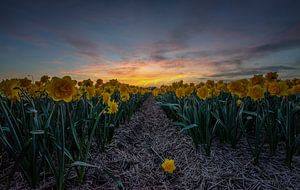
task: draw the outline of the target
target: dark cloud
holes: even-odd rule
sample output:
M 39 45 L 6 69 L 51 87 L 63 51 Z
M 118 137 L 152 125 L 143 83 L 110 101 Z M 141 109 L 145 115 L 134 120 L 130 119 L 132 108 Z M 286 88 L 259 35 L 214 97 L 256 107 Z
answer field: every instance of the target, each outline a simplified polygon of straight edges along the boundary
M 288 66 L 284 66 L 280 65 L 282 66 L 265 66 L 253 68 L 240 68 L 237 70 L 229 72 L 221 72 L 216 74 L 208 75 L 200 79 L 222 78 L 229 79 L 234 79 L 244 77 L 248 77 L 252 75 L 259 74 L 264 74 L 268 72 L 282 72 L 294 70 L 300 70 L 300 68 L 292 67 Z
M 184 40 L 182 38 L 182 40 L 175 38 L 167 38 L 169 39 L 161 40 L 157 41 L 152 44 L 151 43 L 152 51 L 149 56 L 151 59 L 158 60 L 163 60 L 167 59 L 165 55 L 168 53 L 180 50 L 187 48 L 187 45 L 186 45 Z
M 85 39 L 79 36 L 73 36 L 69 35 L 69 36 L 66 35 L 65 37 L 64 35 L 66 42 L 75 47 L 79 49 L 95 49 L 99 46 L 97 44 L 87 39 Z
M 272 42 L 265 44 L 261 45 L 251 49 L 249 52 L 249 54 L 259 54 L 264 53 L 262 54 L 268 53 L 280 51 L 294 48 L 299 47 L 300 47 L 300 33 L 299 35 L 299 39 L 290 39 L 277 42 Z
M 77 53 L 83 56 L 86 56 L 96 60 L 101 58 L 100 57 L 99 54 L 98 45 L 94 42 L 93 41 L 83 37 L 79 35 L 64 35 L 63 37 L 68 44 L 76 49 Z
M 249 48 L 232 49 L 216 50 L 206 51 L 188 52 L 183 55 L 184 58 L 210 58 L 212 59 L 217 56 L 221 56 L 221 59 L 215 61 L 211 61 L 210 65 L 211 64 L 218 68 L 221 72 L 226 70 L 226 68 L 222 68 L 222 66 L 226 66 L 231 65 L 236 69 L 242 69 L 246 61 L 254 61 L 258 59 L 273 53 L 277 52 L 291 49 L 296 48 L 300 48 L 300 38 L 298 39 L 291 39 L 268 43 Z M 287 63 L 290 65 L 295 63 L 296 65 L 300 63 L 296 63 L 291 60 L 291 63 Z
M 257 56 L 262 55 L 267 55 L 265 54 L 276 52 L 290 49 L 300 47 L 300 35 L 299 38 L 283 40 L 273 42 L 269 42 L 264 44 L 255 46 L 253 47 L 234 49 L 211 50 L 196 51 L 192 52 L 188 52 L 181 56 L 188 57 L 202 57 L 223 56 L 231 56 L 238 55 L 246 58 L 247 57 Z
M 160 53 L 156 52 L 155 52 L 151 54 L 150 57 L 151 60 L 158 61 L 166 60 L 169 58 L 167 58 Z

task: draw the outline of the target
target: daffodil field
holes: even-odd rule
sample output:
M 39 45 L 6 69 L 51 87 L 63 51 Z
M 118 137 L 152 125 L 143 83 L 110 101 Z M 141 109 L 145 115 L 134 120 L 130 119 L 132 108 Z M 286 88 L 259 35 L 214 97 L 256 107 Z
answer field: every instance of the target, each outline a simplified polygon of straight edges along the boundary
M 256 75 L 249 79 L 244 79 L 228 82 L 226 83 L 222 81 L 215 82 L 211 80 L 197 84 L 185 84 L 181 81 L 168 86 L 163 86 L 153 90 L 153 94 L 167 113 L 169 118 L 173 120 L 175 125 L 179 126 L 183 132 L 191 136 L 196 147 L 201 147 L 204 153 L 209 156 L 211 151 L 213 140 L 217 139 L 222 143 L 229 144 L 235 149 L 242 139 L 245 139 L 251 152 L 255 164 L 259 164 L 260 155 L 263 147 L 267 146 L 269 150 L 270 156 L 275 155 L 278 143 L 284 143 L 286 155 L 285 163 L 291 168 L 293 156 L 299 152 L 300 146 L 300 79 L 288 80 L 279 80 L 277 73 L 267 73 L 265 76 L 261 75 Z
M 100 79 L 94 82 L 89 79 L 78 82 L 67 76 L 61 78 L 44 76 L 38 81 L 32 81 L 27 78 L 19 79 L 8 79 L 0 81 L 0 161 L 3 153 L 7 154 L 14 164 L 7 176 L 11 182 L 15 173 L 20 171 L 31 188 L 40 188 L 50 176 L 55 182 L 55 189 L 65 189 L 67 177 L 71 170 L 75 172 L 76 180 L 80 183 L 84 183 L 87 179 L 87 171 L 91 168 L 99 168 L 103 167 L 90 161 L 94 150 L 100 151 L 93 154 L 101 155 L 100 159 L 104 159 L 106 154 L 112 160 L 119 156 L 124 156 L 128 161 L 122 159 L 110 163 L 120 164 L 115 170 L 125 181 L 129 178 L 135 181 L 134 177 L 125 175 L 133 165 L 135 170 L 130 170 L 133 174 L 141 172 L 139 177 L 143 175 L 144 168 L 159 173 L 153 176 L 161 183 L 175 176 L 179 178 L 178 184 L 194 187 L 193 180 L 190 176 L 185 179 L 182 173 L 186 170 L 197 172 L 203 166 L 192 168 L 187 159 L 198 159 L 197 154 L 203 155 L 202 159 L 206 160 L 212 157 L 212 148 L 217 141 L 222 145 L 228 145 L 234 150 L 238 150 L 241 144 L 246 144 L 248 150 L 252 156 L 253 166 L 266 164 L 260 161 L 263 151 L 267 150 L 270 157 L 276 155 L 280 146 L 284 146 L 285 158 L 284 163 L 287 170 L 293 168 L 293 160 L 300 152 L 300 79 L 286 80 L 280 79 L 277 73 L 268 73 L 264 75 L 255 75 L 251 78 L 225 82 L 209 80 L 197 84 L 180 82 L 175 82 L 170 85 L 163 85 L 159 88 L 144 88 L 121 83 L 116 78 L 105 83 Z M 189 135 L 192 146 L 187 147 L 183 142 L 183 151 L 189 150 L 186 155 L 175 145 L 187 140 Z M 106 167 L 102 168 L 119 186 L 124 188 L 122 184 Z M 134 182 L 127 182 L 128 187 L 144 187 L 148 182 L 135 186 Z M 176 136 L 173 140 L 167 134 L 171 132 Z M 140 158 L 140 162 L 133 161 L 136 155 Z M 141 181 L 147 180 L 156 181 L 148 177 L 144 177 Z M 136 111 L 140 114 L 133 120 Z M 132 121 L 131 125 L 125 125 L 128 121 Z M 108 151 L 106 147 L 114 143 Z M 197 160 L 194 165 L 204 161 Z M 161 147 L 165 143 L 167 148 Z M 193 151 L 199 149 L 201 153 Z
M 64 189 L 64 175 L 67 170 L 74 167 L 79 181 L 83 181 L 87 167 L 99 167 L 87 163 L 91 152 L 91 146 L 95 145 L 104 151 L 106 144 L 110 142 L 113 135 L 114 129 L 131 117 L 133 113 L 149 94 L 147 89 L 120 83 L 116 80 L 111 80 L 105 84 L 100 78 L 95 84 L 90 80 L 85 80 L 81 82 L 76 81 L 67 76 L 62 78 L 43 76 L 40 80 L 34 82 L 26 78 L 22 79 L 11 79 L 3 80 L 0 84 L 0 149 L 4 148 L 15 163 L 14 170 L 9 174 L 11 178 L 16 170 L 20 170 L 31 187 L 37 187 L 44 175 L 53 175 L 55 179 L 57 189 Z

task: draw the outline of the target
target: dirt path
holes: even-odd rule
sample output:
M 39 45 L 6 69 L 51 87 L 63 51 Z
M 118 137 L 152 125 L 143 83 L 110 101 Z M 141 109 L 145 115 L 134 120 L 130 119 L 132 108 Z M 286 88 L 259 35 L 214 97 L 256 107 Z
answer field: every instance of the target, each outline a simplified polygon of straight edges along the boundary
M 195 161 L 193 157 L 195 154 L 191 140 L 186 136 L 180 134 L 176 128 L 171 127 L 171 123 L 161 108 L 156 103 L 153 97 L 149 97 L 127 125 L 122 126 L 116 130 L 112 144 L 108 145 L 106 153 L 97 155 L 93 159 L 96 164 L 109 168 L 116 176 L 120 178 L 126 189 L 172 189 L 176 188 L 181 189 L 190 189 L 201 181 L 199 170 L 195 168 L 200 168 L 200 163 Z M 173 175 L 168 175 L 164 173 L 161 167 L 162 160 L 153 151 L 153 149 L 164 158 L 170 158 L 175 159 L 177 168 Z M 116 189 L 115 183 L 110 178 L 105 178 L 109 181 L 100 187 L 106 189 Z
M 128 124 L 117 129 L 112 143 L 107 148 L 106 153 L 98 154 L 93 154 L 92 162 L 97 165 L 110 169 L 114 175 L 118 177 L 126 189 L 261 189 L 296 189 L 300 188 L 300 158 L 295 158 L 295 168 L 290 170 L 282 164 L 284 157 L 284 152 L 277 153 L 279 154 L 271 159 L 268 154 L 263 154 L 261 159 L 262 167 L 254 166 L 251 161 L 251 156 L 245 145 L 242 145 L 236 149 L 232 149 L 224 145 L 220 145 L 216 142 L 213 148 L 211 157 L 206 157 L 195 149 L 190 138 L 186 135 L 180 133 L 178 129 L 174 127 L 163 111 L 157 104 L 153 97 L 149 97 L 142 106 L 136 113 Z M 89 172 L 87 182 L 76 188 L 117 189 L 116 183 L 110 178 L 106 176 L 100 170 L 93 170 Z M 173 175 L 166 175 L 161 168 L 161 159 L 151 150 L 153 149 L 163 157 L 174 159 L 177 167 Z

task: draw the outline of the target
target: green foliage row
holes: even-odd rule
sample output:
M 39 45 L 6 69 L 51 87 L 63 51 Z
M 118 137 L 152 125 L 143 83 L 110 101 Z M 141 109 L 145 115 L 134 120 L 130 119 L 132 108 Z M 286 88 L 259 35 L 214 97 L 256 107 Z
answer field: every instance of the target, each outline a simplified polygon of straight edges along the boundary
M 240 100 L 234 95 L 226 93 L 222 93 L 217 97 L 213 97 L 206 100 L 202 100 L 195 94 L 182 98 L 177 98 L 173 91 L 156 97 L 161 106 L 166 112 L 169 117 L 173 120 L 175 125 L 180 126 L 182 132 L 186 133 L 191 136 L 196 147 L 202 147 L 206 155 L 210 155 L 212 143 L 214 138 L 218 139 L 223 143 L 229 144 L 235 149 L 242 138 L 245 138 L 253 157 L 254 163 L 258 165 L 263 146 L 267 144 L 270 150 L 270 155 L 274 155 L 280 142 L 285 143 L 286 157 L 286 164 L 291 167 L 293 156 L 300 150 L 300 97 L 295 95 L 287 97 L 268 96 L 263 99 L 258 101 L 254 101 L 247 97 Z
M 78 179 L 81 183 L 84 179 L 87 167 L 98 167 L 87 163 L 90 157 L 92 145 L 95 143 L 103 150 L 106 144 L 110 142 L 112 138 L 114 129 L 131 117 L 133 113 L 144 100 L 147 95 L 134 94 L 127 102 L 121 102 L 117 113 L 111 114 L 106 113 L 107 105 L 103 104 L 101 97 L 94 97 L 90 99 L 83 97 L 76 101 L 68 103 L 64 102 L 53 102 L 49 97 L 35 98 L 31 97 L 24 93 L 21 101 L 17 102 L 12 102 L 4 97 L 0 97 L 0 144 L 15 161 L 15 165 L 10 175 L 11 179 L 16 170 L 20 170 L 31 186 L 32 187 L 37 187 L 42 176 L 54 175 L 57 189 L 64 189 L 64 182 L 66 170 L 74 167 L 77 173 Z M 120 98 L 118 94 L 113 94 L 112 99 L 119 100 Z

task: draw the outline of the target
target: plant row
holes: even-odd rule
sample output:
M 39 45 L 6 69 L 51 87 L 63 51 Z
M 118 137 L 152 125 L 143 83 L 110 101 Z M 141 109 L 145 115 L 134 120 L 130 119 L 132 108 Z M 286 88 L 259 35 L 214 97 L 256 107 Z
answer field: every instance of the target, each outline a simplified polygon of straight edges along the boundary
M 168 115 L 181 130 L 191 136 L 196 147 L 202 147 L 206 155 L 210 155 L 212 143 L 214 139 L 219 139 L 221 143 L 229 144 L 235 149 L 240 142 L 242 138 L 245 138 L 253 157 L 254 163 L 258 165 L 260 156 L 266 144 L 268 145 L 271 156 L 275 154 L 278 148 L 279 143 L 284 143 L 285 147 L 287 165 L 291 167 L 293 156 L 299 152 L 300 146 L 300 98 L 297 89 L 300 83 L 300 81 L 296 79 L 292 81 L 285 81 L 277 79 L 277 76 L 273 73 L 276 77 L 270 80 L 266 77 L 256 75 L 250 79 L 244 79 L 227 83 L 222 83 L 222 88 L 218 88 L 218 84 L 213 81 L 195 85 L 195 84 L 174 83 L 170 86 L 164 86 L 159 89 L 154 90 L 153 93 Z M 269 86 L 278 83 L 278 92 Z M 241 83 L 233 88 L 236 83 Z
M 144 100 L 147 95 L 147 90 L 137 87 L 122 84 L 115 80 L 104 83 L 100 80 L 94 85 L 92 81 L 88 80 L 78 83 L 69 77 L 58 78 L 54 76 L 50 81 L 49 77 L 44 76 L 41 80 L 35 83 L 27 79 L 12 79 L 3 81 L 0 84 L 1 95 L 0 100 L 0 144 L 15 162 L 13 169 L 9 175 L 11 180 L 16 170 L 20 170 L 25 178 L 29 183 L 31 187 L 37 187 L 42 179 L 53 175 L 56 182 L 56 189 L 64 189 L 65 178 L 69 170 L 74 169 L 80 182 L 84 181 L 87 167 L 100 167 L 89 163 L 92 148 L 105 149 L 105 145 L 111 141 L 115 128 L 130 118 L 134 112 Z

